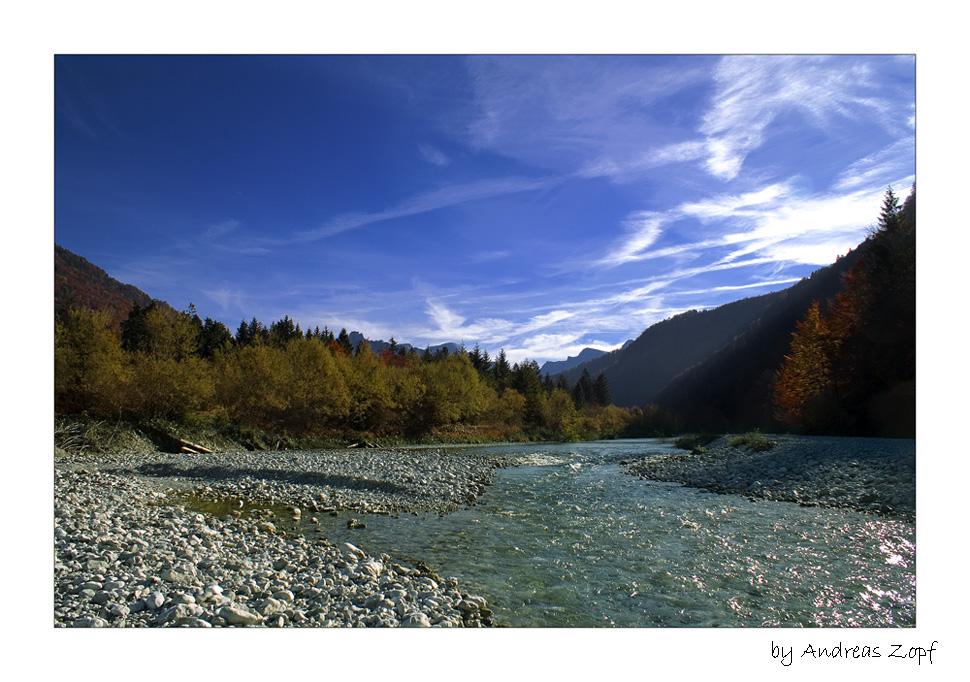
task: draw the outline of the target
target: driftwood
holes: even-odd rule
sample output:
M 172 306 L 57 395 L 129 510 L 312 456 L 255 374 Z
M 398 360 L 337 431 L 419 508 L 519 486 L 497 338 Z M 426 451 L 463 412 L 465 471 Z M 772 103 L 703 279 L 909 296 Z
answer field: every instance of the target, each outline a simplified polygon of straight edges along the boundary
M 182 451 L 197 454 L 201 453 L 212 454 L 213 451 L 205 447 L 185 440 L 179 439 L 179 441 L 182 445 Z

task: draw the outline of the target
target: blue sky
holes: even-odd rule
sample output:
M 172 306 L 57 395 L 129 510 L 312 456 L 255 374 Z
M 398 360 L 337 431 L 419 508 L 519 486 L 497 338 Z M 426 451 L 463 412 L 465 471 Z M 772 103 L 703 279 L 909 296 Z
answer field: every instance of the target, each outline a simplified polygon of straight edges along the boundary
M 915 60 L 909 56 L 590 56 L 60 56 L 54 59 L 54 241 L 179 309 L 194 302 L 201 316 L 222 320 L 234 331 L 241 320 L 256 317 L 267 324 L 288 315 L 305 327 L 357 330 L 374 339 L 393 337 L 420 347 L 451 341 L 507 353 L 511 361 L 562 359 L 588 346 L 612 349 L 665 317 L 787 287 L 858 244 L 875 221 L 887 185 L 905 197 L 915 178 Z

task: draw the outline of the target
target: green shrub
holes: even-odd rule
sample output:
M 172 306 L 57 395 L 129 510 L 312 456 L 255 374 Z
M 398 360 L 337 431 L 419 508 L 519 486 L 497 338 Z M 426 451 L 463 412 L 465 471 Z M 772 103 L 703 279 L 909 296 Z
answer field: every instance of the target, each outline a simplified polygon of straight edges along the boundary
M 703 452 L 703 447 L 720 437 L 715 434 L 688 434 L 680 437 L 675 440 L 674 445 L 677 448 L 687 450 L 699 450 Z
M 759 431 L 755 430 L 747 433 L 736 436 L 729 441 L 731 446 L 740 448 L 745 447 L 755 452 L 760 452 L 768 450 L 777 445 L 777 442 L 771 440 Z

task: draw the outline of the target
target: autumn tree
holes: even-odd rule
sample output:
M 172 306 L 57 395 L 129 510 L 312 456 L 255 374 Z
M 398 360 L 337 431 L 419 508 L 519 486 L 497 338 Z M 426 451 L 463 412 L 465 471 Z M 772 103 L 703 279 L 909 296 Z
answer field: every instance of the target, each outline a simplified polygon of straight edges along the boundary
M 113 411 L 124 407 L 123 387 L 126 382 L 127 374 L 119 341 L 112 330 L 112 320 L 109 311 L 96 311 L 77 306 L 69 306 L 62 309 L 55 318 L 54 357 L 55 409 L 62 413 L 75 413 L 88 410 L 99 411 Z
M 299 434 L 319 434 L 340 424 L 349 414 L 351 399 L 343 378 L 328 347 L 318 342 L 302 338 L 294 338 L 289 341 L 284 354 L 285 366 L 286 405 L 282 409 L 283 423 L 287 429 Z
M 215 398 L 229 416 L 240 422 L 269 430 L 277 429 L 282 426 L 291 391 L 288 363 L 282 350 L 260 343 L 252 343 L 217 353 L 213 363 Z
M 142 413 L 174 416 L 181 415 L 200 409 L 212 396 L 213 390 L 208 364 L 197 356 L 198 328 L 189 312 L 180 312 L 154 305 L 144 309 L 133 309 L 123 328 L 122 340 L 128 352 L 126 357 L 131 377 L 128 387 L 126 403 L 131 410 Z
M 813 302 L 803 321 L 797 323 L 797 330 L 792 334 L 791 351 L 785 358 L 785 363 L 778 373 L 774 393 L 774 403 L 777 416 L 784 422 L 790 424 L 800 423 L 810 402 L 829 386 L 830 377 L 829 359 L 818 302 Z

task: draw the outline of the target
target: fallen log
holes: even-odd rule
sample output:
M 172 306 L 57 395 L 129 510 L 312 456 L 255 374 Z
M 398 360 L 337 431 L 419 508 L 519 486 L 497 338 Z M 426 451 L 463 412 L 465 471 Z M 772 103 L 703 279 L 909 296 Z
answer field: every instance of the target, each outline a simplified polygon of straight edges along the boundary
M 195 451 L 195 454 L 204 453 L 209 454 L 213 454 L 213 451 L 200 445 L 181 439 L 179 441 L 183 446 L 183 451 L 186 447 Z

